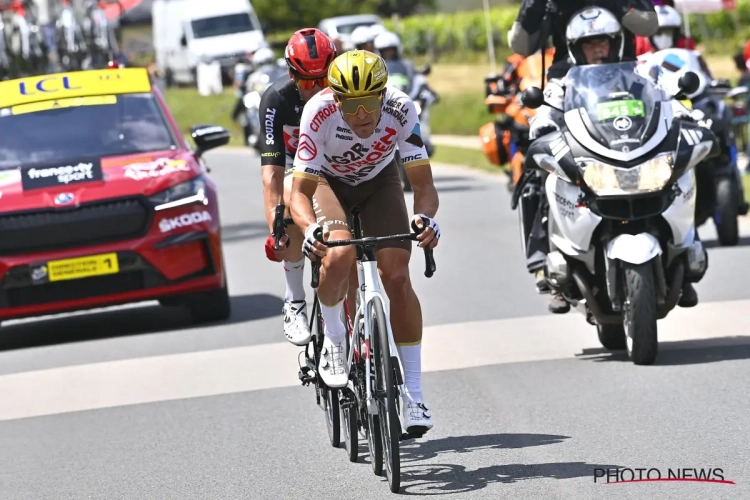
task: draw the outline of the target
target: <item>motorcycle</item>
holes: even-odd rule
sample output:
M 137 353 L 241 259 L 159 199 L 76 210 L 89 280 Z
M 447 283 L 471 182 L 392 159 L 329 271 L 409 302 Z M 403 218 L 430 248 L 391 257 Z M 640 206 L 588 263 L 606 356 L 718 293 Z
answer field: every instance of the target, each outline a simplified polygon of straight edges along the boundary
M 694 93 L 688 94 L 683 102 L 687 107 L 701 112 L 703 119 L 718 139 L 721 149 L 721 154 L 715 158 L 701 162 L 696 168 L 697 195 L 696 200 L 696 227 L 700 227 L 711 218 L 714 222 L 720 244 L 724 246 L 733 246 L 739 242 L 739 215 L 747 215 L 748 209 L 741 177 L 737 162 L 737 151 L 736 138 L 733 125 L 734 118 L 732 109 L 723 101 L 732 89 L 728 81 L 715 80 L 698 52 L 686 49 L 665 49 L 649 55 L 646 59 L 648 64 L 659 66 L 661 73 L 660 77 L 664 87 L 673 91 L 677 90 L 679 77 L 689 71 L 696 74 L 699 79 L 699 87 Z
M 671 99 L 682 97 L 670 95 L 636 72 L 636 62 L 620 63 L 572 67 L 568 73 L 564 103 L 564 124 L 561 129 L 542 136 L 531 143 L 525 159 L 525 169 L 545 171 L 544 192 L 549 204 L 548 225 L 549 247 L 545 265 L 545 274 L 550 285 L 585 316 L 588 323 L 596 326 L 600 342 L 607 350 L 625 349 L 635 365 L 648 365 L 654 362 L 658 353 L 657 320 L 665 318 L 679 301 L 683 283 L 700 281 L 707 268 L 707 255 L 696 235 L 694 220 L 696 196 L 695 166 L 718 153 L 718 144 L 712 131 L 696 123 L 674 117 Z M 533 87 L 525 92 L 523 104 L 536 110 L 545 102 L 541 89 Z M 698 87 L 698 76 L 688 71 L 679 80 L 680 92 L 690 94 Z M 525 204 L 522 198 L 518 205 L 524 243 L 530 229 L 523 225 Z M 514 204 L 525 195 L 521 182 L 514 195 Z
M 389 74 L 388 84 L 397 88 L 411 97 L 414 102 L 420 124 L 420 133 L 429 158 L 434 154 L 435 146 L 431 140 L 430 113 L 431 106 L 439 101 L 439 97 L 435 91 L 431 89 L 427 82 L 427 77 L 431 70 L 430 65 L 426 65 L 415 74 L 413 78 L 408 77 L 410 73 L 402 61 L 386 61 Z M 404 191 L 409 192 L 413 189 L 406 175 L 399 155 L 397 154 L 397 161 Z
M 490 163 L 500 166 L 510 164 L 508 189 L 512 192 L 520 179 L 523 169 L 524 156 L 530 143 L 529 136 L 529 122 L 536 112 L 523 105 L 522 92 L 531 86 L 539 87 L 542 83 L 542 68 L 543 60 L 541 52 L 525 58 L 513 59 L 509 58 L 510 71 L 514 74 L 514 82 L 509 85 L 500 81 L 504 76 L 490 76 L 485 79 L 486 96 L 485 103 L 489 112 L 496 115 L 496 119 L 479 128 L 479 134 L 482 141 L 484 153 Z M 544 59 L 548 67 L 554 56 L 554 49 L 547 49 Z
M 240 116 L 240 124 L 243 129 L 245 141 L 245 145 L 258 150 L 259 146 L 259 138 L 262 136 L 259 109 L 262 95 L 275 81 L 287 73 L 285 68 L 275 65 L 269 65 L 261 68 L 250 76 L 247 81 L 245 87 L 245 94 L 243 98 L 243 103 L 246 110 Z

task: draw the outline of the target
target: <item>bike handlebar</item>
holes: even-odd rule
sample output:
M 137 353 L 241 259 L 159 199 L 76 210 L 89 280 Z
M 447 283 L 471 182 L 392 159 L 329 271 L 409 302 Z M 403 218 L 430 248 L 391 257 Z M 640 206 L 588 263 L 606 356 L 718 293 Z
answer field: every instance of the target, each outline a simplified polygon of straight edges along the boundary
M 362 247 L 371 245 L 374 246 L 381 242 L 392 241 L 416 241 L 418 236 L 426 227 L 418 228 L 413 220 L 411 224 L 414 233 L 378 237 L 368 237 L 356 239 L 339 240 L 324 242 L 322 235 L 322 228 L 318 228 L 314 233 L 314 237 L 319 241 L 328 247 L 336 247 L 353 245 Z M 280 239 L 284 236 L 286 227 L 294 224 L 293 218 L 284 218 L 285 206 L 282 202 L 276 206 L 273 224 L 273 234 L 275 242 L 274 248 L 278 251 Z M 436 268 L 433 249 L 429 248 L 424 248 L 425 262 L 425 277 L 430 278 L 434 275 Z M 319 275 L 321 260 L 312 261 L 312 273 L 311 288 L 316 289 L 319 284 Z

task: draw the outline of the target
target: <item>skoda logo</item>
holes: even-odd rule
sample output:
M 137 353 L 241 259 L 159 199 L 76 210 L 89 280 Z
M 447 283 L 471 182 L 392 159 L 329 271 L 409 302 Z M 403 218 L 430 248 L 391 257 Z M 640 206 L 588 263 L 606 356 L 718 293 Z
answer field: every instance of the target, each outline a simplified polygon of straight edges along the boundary
M 613 121 L 613 125 L 616 130 L 623 131 L 628 130 L 632 127 L 632 123 L 631 119 L 626 116 L 622 116 L 617 118 Z
M 55 204 L 60 205 L 64 205 L 72 203 L 74 200 L 74 195 L 71 193 L 61 193 L 56 196 L 55 200 Z

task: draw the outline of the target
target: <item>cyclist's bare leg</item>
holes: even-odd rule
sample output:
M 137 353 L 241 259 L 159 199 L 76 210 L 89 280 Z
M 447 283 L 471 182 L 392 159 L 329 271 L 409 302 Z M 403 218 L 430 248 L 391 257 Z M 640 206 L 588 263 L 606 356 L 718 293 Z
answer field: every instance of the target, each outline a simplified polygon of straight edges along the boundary
M 401 248 L 382 248 L 377 251 L 377 258 L 380 276 L 386 293 L 390 302 L 390 308 L 391 324 L 395 342 L 404 345 L 413 345 L 419 343 L 422 338 L 422 315 L 420 302 L 412 286 L 409 273 L 410 252 Z

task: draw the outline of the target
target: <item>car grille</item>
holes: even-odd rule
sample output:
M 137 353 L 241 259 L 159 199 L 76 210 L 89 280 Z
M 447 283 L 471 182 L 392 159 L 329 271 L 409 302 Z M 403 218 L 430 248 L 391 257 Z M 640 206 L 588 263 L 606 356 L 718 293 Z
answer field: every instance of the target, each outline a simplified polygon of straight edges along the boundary
M 16 307 L 37 305 L 68 300 L 73 300 L 136 291 L 144 289 L 145 278 L 143 271 L 134 271 L 128 273 L 74 280 L 50 283 L 42 285 L 8 289 L 5 293 L 6 307 Z
M 144 235 L 150 223 L 150 211 L 139 198 L 130 198 L 89 204 L 70 209 L 53 209 L 4 215 L 0 216 L 0 255 L 15 255 L 72 248 L 80 246 L 99 244 L 135 238 Z
M 605 198 L 597 198 L 590 203 L 590 209 L 595 213 L 604 218 L 619 220 L 636 220 L 655 216 L 664 212 L 670 205 L 672 198 L 662 193 L 657 194 L 635 197 L 613 199 Z

